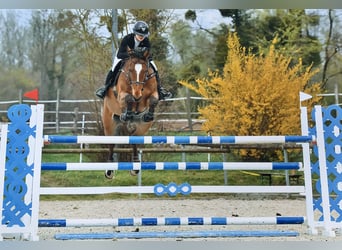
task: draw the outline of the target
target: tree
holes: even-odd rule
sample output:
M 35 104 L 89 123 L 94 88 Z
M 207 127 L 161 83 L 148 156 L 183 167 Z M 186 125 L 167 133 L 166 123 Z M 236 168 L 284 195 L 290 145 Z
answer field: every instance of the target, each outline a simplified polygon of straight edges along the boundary
M 220 12 L 222 16 L 226 17 L 230 17 L 232 20 L 232 28 L 231 26 L 232 31 L 237 33 L 237 34 L 240 39 L 240 44 L 244 47 L 248 48 L 252 48 L 253 41 L 255 41 L 255 29 L 254 24 L 255 20 L 256 19 L 251 17 L 251 10 L 241 9 L 219 9 Z
M 333 10 L 329 9 L 327 15 L 323 15 L 327 17 L 325 28 L 323 31 L 325 36 L 324 49 L 323 61 L 322 70 L 322 87 L 333 92 L 334 88 L 341 89 L 342 85 L 341 83 L 342 73 L 341 62 L 342 58 L 341 54 L 342 44 L 342 35 L 340 31 L 341 27 L 341 23 L 339 19 L 340 12 Z M 334 103 L 339 100 L 334 100 L 333 103 Z
M 315 36 L 313 31 L 319 24 L 319 16 L 313 12 L 308 13 L 303 9 L 291 9 L 289 10 L 280 9 L 273 11 L 262 11 L 254 25 L 254 29 L 257 30 L 255 35 L 256 37 L 253 42 L 253 47 L 257 48 L 262 53 L 268 49 L 269 45 L 276 36 L 278 40 L 277 48 L 282 48 L 284 54 L 296 60 L 297 58 L 301 58 L 303 65 L 308 66 L 312 65 L 315 67 L 319 67 L 321 62 L 320 53 L 322 50 L 322 46 L 317 36 Z M 295 60 L 294 63 L 298 63 Z
M 33 67 L 33 71 L 40 73 L 40 90 L 41 98 L 46 99 L 55 99 L 57 89 L 63 88 L 65 81 L 68 69 L 71 70 L 69 62 L 73 54 L 72 46 L 71 44 L 73 40 L 68 37 L 67 28 L 67 20 L 68 18 L 63 11 L 45 10 L 37 10 L 33 12 L 31 21 L 32 37 L 31 44 L 30 57 Z
M 241 46 L 236 33 L 230 33 L 227 40 L 228 54 L 222 77 L 217 71 L 210 72 L 207 78 L 197 80 L 195 86 L 182 80 L 181 84 L 197 92 L 202 96 L 211 100 L 207 106 L 199 109 L 202 118 L 206 120 L 203 129 L 214 134 L 259 136 L 257 135 L 300 135 L 299 93 L 301 91 L 314 95 L 320 91 L 319 83 L 310 83 L 311 79 L 319 70 L 312 70 L 312 67 L 304 67 L 300 59 L 297 64 L 290 66 L 292 58 L 285 56 L 275 49 L 277 41 L 275 39 L 267 54 L 256 55 Z M 257 155 L 254 151 L 246 150 L 243 155 L 248 160 L 253 157 L 257 157 L 260 160 L 265 160 L 265 154 Z M 317 97 L 312 101 L 318 101 Z
M 103 17 L 107 15 L 111 15 L 111 13 L 103 13 L 95 10 L 79 9 L 70 13 L 70 22 L 68 30 L 70 39 L 71 39 L 78 45 L 74 49 L 78 58 L 74 63 L 76 67 L 72 73 L 68 77 L 69 87 L 64 89 L 66 93 L 73 93 L 73 98 L 86 98 L 91 99 L 95 98 L 94 92 L 97 87 L 104 84 L 105 77 L 112 64 L 112 53 L 111 55 L 112 42 L 108 39 L 101 37 L 98 33 L 99 25 L 103 25 L 103 21 L 111 20 L 109 16 Z M 102 131 L 101 127 L 100 106 L 95 103 L 89 102 L 88 110 L 92 110 L 96 120 L 100 131 Z M 100 20 L 100 24 L 94 23 L 94 20 Z
M 200 30 L 196 32 L 192 32 L 190 25 L 183 21 L 179 21 L 174 23 L 171 27 L 170 40 L 173 46 L 174 64 L 174 71 L 179 79 L 186 79 L 187 82 L 194 82 L 198 77 L 202 77 L 206 75 L 209 69 L 214 63 L 214 55 L 211 51 L 214 43 L 208 38 L 207 33 Z M 172 104 L 173 110 L 183 110 L 187 109 L 193 112 L 197 112 L 197 107 L 201 101 L 193 100 L 191 102 L 191 107 L 189 107 L 187 101 L 181 102 L 176 102 Z M 178 96 L 187 96 L 188 89 L 184 88 L 178 88 Z M 188 95 L 194 96 L 197 94 L 192 91 Z M 189 35 L 191 33 L 191 39 L 183 39 Z
M 1 47 L 0 52 L 0 61 L 3 66 L 8 68 L 19 67 L 28 69 L 30 64 L 28 62 L 26 52 L 28 48 L 28 44 L 26 40 L 30 35 L 28 28 L 21 24 L 17 21 L 19 14 L 14 11 L 8 11 L 0 14 L 0 33 L 1 31 L 0 43 Z
M 35 87 L 37 87 L 36 77 L 32 73 L 31 64 L 27 56 L 27 51 L 29 47 L 27 41 L 30 40 L 30 33 L 28 27 L 17 21 L 21 14 L 13 10 L 8 10 L 6 11 L 0 12 L 0 29 L 1 33 L 0 42 L 0 73 L 1 77 L 0 84 L 0 95 L 4 101 L 4 99 L 10 100 L 18 98 L 19 90 L 26 91 L 30 90 Z
M 6 100 L 4 99 L 10 100 L 17 99 L 19 94 L 19 90 L 22 90 L 23 92 L 31 90 L 35 87 L 36 87 L 36 83 L 33 79 L 35 78 L 24 69 L 22 68 L 12 68 L 10 69 L 1 67 L 0 65 L 0 73 L 1 77 L 0 86 L 0 95 L 2 100 Z

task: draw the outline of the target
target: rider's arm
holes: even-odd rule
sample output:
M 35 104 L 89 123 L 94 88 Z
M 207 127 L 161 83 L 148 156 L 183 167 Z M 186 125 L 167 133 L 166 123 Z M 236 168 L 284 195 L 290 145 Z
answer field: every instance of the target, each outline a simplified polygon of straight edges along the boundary
M 129 40 L 130 36 L 128 35 L 124 37 L 121 43 L 118 51 L 117 56 L 120 59 L 124 59 L 129 57 L 129 55 L 127 51 L 127 49 L 129 46 Z
M 151 44 L 148 37 L 144 39 L 139 45 L 139 47 L 144 47 L 150 50 L 150 49 L 151 49 Z M 153 61 L 152 56 L 151 50 L 150 53 L 149 58 L 150 62 L 152 59 Z

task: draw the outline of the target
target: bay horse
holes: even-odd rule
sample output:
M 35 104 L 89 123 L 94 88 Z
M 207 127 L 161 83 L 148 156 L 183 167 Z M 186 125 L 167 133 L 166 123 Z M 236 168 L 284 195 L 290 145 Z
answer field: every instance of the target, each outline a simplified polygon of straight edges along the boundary
M 128 49 L 130 56 L 121 62 L 122 67 L 119 71 L 117 79 L 116 90 L 113 87 L 108 90 L 104 99 L 102 115 L 102 120 L 104 128 L 104 132 L 105 136 L 124 136 L 145 135 L 153 124 L 155 109 L 158 103 L 159 99 L 157 88 L 157 81 L 155 73 L 149 61 L 149 50 L 145 50 L 142 54 L 138 55 Z M 124 145 L 110 144 L 109 149 L 108 161 L 139 161 L 137 149 L 137 145 L 127 145 L 133 149 L 133 154 L 123 153 L 113 153 L 114 147 L 124 147 Z M 114 170 L 108 170 L 104 173 L 106 178 L 111 179 L 114 177 Z M 137 175 L 139 171 L 135 170 L 130 170 L 131 175 Z

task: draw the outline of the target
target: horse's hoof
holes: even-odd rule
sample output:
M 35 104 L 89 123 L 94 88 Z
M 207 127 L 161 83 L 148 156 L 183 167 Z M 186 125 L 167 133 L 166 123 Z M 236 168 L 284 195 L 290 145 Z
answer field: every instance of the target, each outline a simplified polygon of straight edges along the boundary
M 145 114 L 143 117 L 143 121 L 146 122 L 150 122 L 154 120 L 154 117 L 152 113 L 152 115 L 150 114 Z
M 105 173 L 105 177 L 108 179 L 113 179 L 115 174 L 116 173 L 112 170 L 106 170 Z
M 127 121 L 127 115 L 128 114 L 124 113 L 120 115 L 120 121 L 125 122 Z
M 131 113 L 125 112 L 127 113 L 123 113 L 120 115 L 120 119 L 122 122 L 126 122 L 129 121 L 133 119 L 133 114 Z
M 129 123 L 127 126 L 127 127 L 129 134 L 133 134 L 137 129 L 137 127 L 135 123 Z
M 139 170 L 130 170 L 130 175 L 133 176 L 137 176 L 139 172 Z

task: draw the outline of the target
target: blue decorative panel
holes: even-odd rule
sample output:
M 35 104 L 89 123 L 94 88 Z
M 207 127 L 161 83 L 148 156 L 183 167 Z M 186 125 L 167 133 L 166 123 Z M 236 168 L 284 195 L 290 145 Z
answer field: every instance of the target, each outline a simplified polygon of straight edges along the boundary
M 337 222 L 342 222 L 342 154 L 341 150 L 342 144 L 342 108 L 337 105 L 333 105 L 326 108 L 322 108 L 323 123 L 326 157 L 327 172 L 328 180 L 329 196 L 331 220 Z M 314 196 L 314 211 L 318 212 L 322 215 L 323 211 L 322 207 L 322 203 L 320 179 L 320 173 L 318 157 L 318 151 L 317 146 L 313 146 L 313 154 L 311 158 L 311 163 L 313 180 Z M 312 135 L 316 135 L 316 130 L 315 123 L 313 123 L 309 133 Z M 312 121 L 315 121 L 315 114 L 313 110 L 312 115 Z M 319 220 L 323 221 L 323 216 L 321 216 Z
M 12 105 L 8 111 L 8 116 L 10 123 L 8 127 L 8 134 L 5 170 L 4 192 L 2 224 L 11 227 L 15 226 L 24 227 L 25 225 L 23 217 L 31 216 L 32 201 L 25 201 L 25 195 L 27 195 L 27 187 L 26 180 L 27 176 L 33 176 L 33 165 L 27 165 L 27 157 L 29 153 L 28 139 L 30 135 L 35 136 L 35 127 L 31 128 L 28 123 L 31 116 L 31 108 L 27 105 Z

